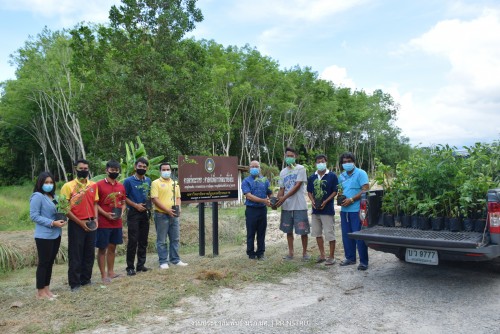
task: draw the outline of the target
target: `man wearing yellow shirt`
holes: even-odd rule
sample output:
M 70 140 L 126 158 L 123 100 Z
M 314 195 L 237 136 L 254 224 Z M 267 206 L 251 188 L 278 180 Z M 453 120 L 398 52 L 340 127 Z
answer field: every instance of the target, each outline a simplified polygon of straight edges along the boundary
M 68 282 L 72 291 L 78 291 L 81 286 L 90 285 L 95 255 L 94 249 L 95 245 L 96 230 L 98 226 L 97 218 L 98 214 L 97 203 L 99 199 L 97 184 L 88 179 L 89 171 L 89 165 L 88 161 L 82 159 L 75 162 L 76 178 L 69 182 L 65 183 L 61 189 L 61 195 L 65 197 L 71 203 L 71 209 L 67 215 L 69 219 L 68 226 Z
M 181 261 L 178 253 L 179 249 L 180 231 L 179 223 L 180 205 L 180 192 L 179 185 L 175 184 L 174 190 L 174 182 L 171 176 L 171 167 L 170 163 L 162 163 L 160 166 L 161 177 L 151 183 L 151 198 L 155 208 L 154 219 L 157 235 L 157 239 L 156 243 L 159 259 L 160 269 L 169 269 L 169 263 L 179 266 L 187 266 L 188 264 Z M 178 212 L 172 208 L 177 204 Z M 167 244 L 167 234 L 170 244 Z

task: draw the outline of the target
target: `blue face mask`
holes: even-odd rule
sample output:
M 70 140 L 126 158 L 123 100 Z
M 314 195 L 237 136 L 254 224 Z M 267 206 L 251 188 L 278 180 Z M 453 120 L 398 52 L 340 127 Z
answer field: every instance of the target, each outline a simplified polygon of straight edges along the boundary
M 317 170 L 320 171 L 325 171 L 326 169 L 326 163 L 317 163 L 316 166 Z
M 253 176 L 258 176 L 260 172 L 260 168 L 255 167 L 251 167 L 250 170 L 250 174 Z
M 168 177 L 169 179 L 171 175 L 171 171 L 162 171 L 161 174 L 162 178 L 167 179 Z
M 349 172 L 353 170 L 355 166 L 354 163 L 343 163 L 342 166 L 345 171 Z
M 54 186 L 53 184 L 43 184 L 42 186 L 42 190 L 47 193 L 49 193 L 53 190 Z

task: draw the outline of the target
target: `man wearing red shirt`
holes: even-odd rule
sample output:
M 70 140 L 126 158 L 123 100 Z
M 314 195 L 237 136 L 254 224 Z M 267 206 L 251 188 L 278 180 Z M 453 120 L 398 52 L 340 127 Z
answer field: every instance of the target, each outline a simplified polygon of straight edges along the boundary
M 113 213 L 114 209 L 122 209 L 125 199 L 125 188 L 121 183 L 116 180 L 120 173 L 121 167 L 117 161 L 111 160 L 106 165 L 106 171 L 107 177 L 97 183 L 99 193 L 98 212 L 99 228 L 97 229 L 96 242 L 96 248 L 98 248 L 98 255 L 97 260 L 103 283 L 109 283 L 114 278 L 120 276 L 114 273 L 114 267 L 116 244 L 123 244 L 121 213 Z M 107 265 L 107 273 L 106 270 L 106 263 Z

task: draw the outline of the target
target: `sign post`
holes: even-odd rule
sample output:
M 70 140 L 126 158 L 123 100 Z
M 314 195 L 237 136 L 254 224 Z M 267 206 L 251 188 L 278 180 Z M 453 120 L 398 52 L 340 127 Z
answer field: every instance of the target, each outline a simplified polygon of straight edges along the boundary
M 179 176 L 179 184 L 181 192 L 181 201 L 184 203 L 199 203 L 199 252 L 200 256 L 205 256 L 205 239 L 204 206 L 204 202 L 212 202 L 213 242 L 213 255 L 217 256 L 219 252 L 218 235 L 218 201 L 238 200 L 238 172 L 237 157 L 223 157 L 215 156 L 211 157 L 203 156 L 178 156 Z

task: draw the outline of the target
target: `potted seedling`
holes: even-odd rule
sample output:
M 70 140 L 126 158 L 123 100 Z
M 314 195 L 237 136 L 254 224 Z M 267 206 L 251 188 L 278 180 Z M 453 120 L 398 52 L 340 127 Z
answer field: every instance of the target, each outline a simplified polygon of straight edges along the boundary
M 122 201 L 119 200 L 124 196 L 119 192 L 111 192 L 107 197 L 107 198 L 111 203 L 112 209 L 112 213 L 114 217 L 114 219 L 119 219 L 122 215 Z
M 67 215 L 71 208 L 71 204 L 65 196 L 60 195 L 56 197 L 56 207 L 57 211 L 56 216 L 56 220 L 60 220 L 67 221 Z
M 326 193 L 326 191 L 323 186 L 325 186 L 327 181 L 322 179 L 316 178 L 313 183 L 314 199 L 314 205 L 316 209 L 316 210 L 320 210 L 323 202 L 323 198 Z
M 145 206 L 147 210 L 151 210 L 152 208 L 152 204 L 150 194 L 150 186 L 147 182 L 143 182 L 138 188 L 142 189 L 143 192 L 146 198 L 146 201 Z
M 176 188 L 177 184 L 176 180 L 174 176 L 172 176 L 173 185 L 172 192 L 172 203 L 174 203 L 173 207 L 172 205 L 172 210 L 173 210 L 176 217 L 179 217 L 180 215 L 179 205 L 176 204 Z
M 72 206 L 77 206 L 81 204 L 84 197 L 89 188 L 88 187 L 84 187 L 84 188 L 77 189 L 77 193 L 71 198 L 70 202 L 72 202 Z M 95 217 L 92 217 L 96 214 L 88 212 L 88 207 L 86 208 L 88 217 L 90 217 L 88 221 L 85 222 L 85 223 L 87 227 L 90 231 L 95 231 L 97 228 L 97 224 L 95 221 Z
M 343 194 L 343 186 L 342 182 L 339 182 L 338 185 L 337 201 L 337 205 L 339 206 L 346 200 L 346 196 L 344 195 Z

